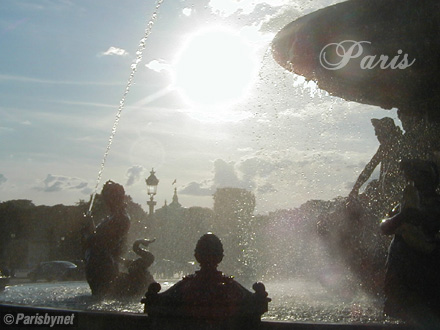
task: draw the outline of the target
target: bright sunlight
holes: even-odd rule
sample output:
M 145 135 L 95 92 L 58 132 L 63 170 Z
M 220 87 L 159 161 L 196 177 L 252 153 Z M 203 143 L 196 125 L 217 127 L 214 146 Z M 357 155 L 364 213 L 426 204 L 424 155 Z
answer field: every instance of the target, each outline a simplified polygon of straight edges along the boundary
M 175 88 L 179 90 L 188 103 L 195 106 L 223 106 L 232 104 L 243 98 L 249 89 L 257 73 L 258 63 L 252 46 L 236 32 L 229 29 L 216 27 L 200 31 L 190 36 L 176 60 L 173 66 Z

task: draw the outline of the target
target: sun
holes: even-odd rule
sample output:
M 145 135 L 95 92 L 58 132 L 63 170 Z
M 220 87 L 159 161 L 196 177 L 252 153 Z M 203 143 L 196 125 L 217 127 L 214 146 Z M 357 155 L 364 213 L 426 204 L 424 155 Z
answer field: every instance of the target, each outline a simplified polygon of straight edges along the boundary
M 197 106 L 223 106 L 232 104 L 242 99 L 248 92 L 257 74 L 258 64 L 253 46 L 236 31 L 221 27 L 213 27 L 208 29 L 204 29 L 188 37 L 187 41 L 173 63 L 173 78 L 175 86 L 189 104 Z

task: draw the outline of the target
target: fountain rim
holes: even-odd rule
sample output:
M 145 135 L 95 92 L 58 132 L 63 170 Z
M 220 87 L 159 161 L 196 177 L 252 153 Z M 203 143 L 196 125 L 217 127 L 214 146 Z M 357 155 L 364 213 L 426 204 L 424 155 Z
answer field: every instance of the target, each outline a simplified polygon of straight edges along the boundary
M 73 309 L 68 309 L 32 306 L 0 303 L 0 314 L 4 315 L 8 313 L 27 313 L 31 314 L 40 313 L 76 313 L 78 320 L 77 329 L 89 328 L 100 329 L 107 329 L 110 327 L 113 329 L 153 329 L 153 319 L 147 315 L 142 313 L 124 312 L 94 311 L 88 311 Z M 371 324 L 355 323 L 330 323 L 306 322 L 261 320 L 261 329 L 270 330 L 333 330 L 337 329 L 346 330 L 390 330 L 394 329 L 405 330 L 411 330 L 415 327 L 405 324 L 385 324 L 375 323 Z M 164 320 L 167 322 L 172 321 L 176 325 L 194 325 L 194 320 L 182 318 Z M 154 322 L 159 321 L 155 318 Z

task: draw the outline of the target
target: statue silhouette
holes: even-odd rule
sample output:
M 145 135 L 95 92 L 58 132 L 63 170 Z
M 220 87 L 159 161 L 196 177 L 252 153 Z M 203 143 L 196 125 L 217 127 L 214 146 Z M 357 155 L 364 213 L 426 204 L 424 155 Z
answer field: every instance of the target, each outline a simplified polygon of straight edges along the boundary
M 158 329 L 173 329 L 177 328 L 172 319 L 191 321 L 195 321 L 198 326 L 205 321 L 208 329 L 230 329 L 257 328 L 262 314 L 268 310 L 268 304 L 271 300 L 265 290 L 265 286 L 261 283 L 253 284 L 254 293 L 250 292 L 230 276 L 225 276 L 222 272 L 217 270 L 217 266 L 223 259 L 223 246 L 219 238 L 210 232 L 200 238 L 196 245 L 194 256 L 200 265 L 200 270 L 191 275 L 187 276 L 163 293 L 159 293 L 161 288 L 159 283 L 152 283 L 149 287 L 145 297 L 141 302 L 145 304 L 145 311 L 153 320 L 158 321 Z M 167 321 L 172 322 L 167 325 Z
M 401 144 L 403 135 L 401 129 L 395 125 L 394 120 L 388 117 L 380 119 L 372 119 L 371 121 L 374 127 L 376 135 L 380 145 L 375 154 L 358 177 L 348 197 L 348 205 L 354 204 L 359 195 L 359 190 L 362 186 L 371 176 L 376 167 L 380 164 L 380 174 L 378 180 L 374 180 L 367 185 L 366 192 L 370 195 L 374 195 L 369 199 L 376 201 L 380 204 L 378 210 L 383 210 L 384 206 L 388 207 L 398 201 L 400 197 L 400 193 L 403 187 L 403 180 L 399 166 L 399 162 L 401 157 Z
M 380 226 L 382 233 L 386 235 L 394 235 L 389 250 L 385 283 L 385 290 L 386 299 L 384 307 L 384 312 L 389 315 L 399 317 L 422 326 L 440 326 L 440 262 L 440 242 L 439 238 L 440 222 L 440 196 L 435 192 L 439 182 L 439 175 L 437 167 L 434 162 L 421 160 L 407 160 L 400 163 L 405 177 L 410 183 L 405 189 L 401 203 L 396 214 L 382 222 Z
M 110 292 L 115 285 L 115 281 L 119 274 L 119 262 L 125 247 L 128 231 L 130 227 L 130 218 L 125 209 L 126 207 L 124 199 L 125 195 L 124 187 L 112 181 L 107 181 L 102 190 L 102 197 L 111 214 L 101 222 L 94 230 L 90 230 L 89 234 L 85 240 L 86 244 L 85 255 L 85 265 L 86 277 L 93 295 L 98 296 L 103 296 Z

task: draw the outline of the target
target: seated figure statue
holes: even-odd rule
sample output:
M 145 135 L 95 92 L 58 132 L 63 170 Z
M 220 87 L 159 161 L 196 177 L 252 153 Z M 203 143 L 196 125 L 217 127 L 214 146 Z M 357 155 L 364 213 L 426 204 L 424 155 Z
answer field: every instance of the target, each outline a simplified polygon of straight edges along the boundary
M 436 164 L 430 161 L 414 160 L 409 160 L 401 162 L 401 168 L 406 179 L 410 182 L 404 191 L 403 198 L 399 208 L 393 216 L 383 221 L 380 227 L 383 234 L 394 236 L 389 249 L 385 282 L 385 293 L 386 299 L 384 309 L 386 314 L 404 319 L 410 322 L 429 327 L 434 324 L 440 327 L 440 243 L 439 239 L 440 221 L 440 195 L 437 194 L 436 189 L 439 183 L 439 175 Z
M 111 291 L 119 274 L 119 262 L 125 246 L 128 232 L 130 225 L 130 219 L 125 209 L 126 207 L 124 199 L 125 195 L 124 187 L 112 181 L 107 181 L 102 190 L 102 197 L 111 214 L 99 224 L 96 228 L 92 225 L 85 240 L 85 258 L 84 256 L 86 277 L 93 295 L 102 297 Z
M 159 293 L 161 288 L 158 283 L 151 284 L 145 297 L 142 301 L 145 305 L 145 311 L 152 319 L 160 320 L 160 329 L 174 328 L 172 324 L 164 324 L 174 319 L 197 322 L 199 327 L 201 322 L 208 322 L 220 323 L 224 326 L 227 321 L 227 329 L 242 328 L 243 324 L 254 324 L 259 322 L 262 314 L 267 311 L 269 299 L 263 283 L 254 283 L 253 288 L 256 292 L 252 293 L 242 286 L 232 278 L 217 270 L 217 265 L 223 260 L 223 247 L 219 238 L 211 232 L 202 236 L 196 245 L 195 256 L 200 265 L 200 270 L 191 275 L 187 276 L 163 293 Z
M 133 251 L 140 257 L 132 261 L 125 261 L 128 269 L 128 273 L 119 271 L 119 263 L 123 261 L 122 257 L 126 243 L 128 231 L 130 227 L 130 218 L 126 211 L 125 196 L 124 188 L 120 185 L 111 181 L 107 181 L 102 190 L 102 197 L 111 215 L 106 218 L 95 228 L 92 219 L 88 218 L 89 222 L 83 231 L 85 246 L 85 258 L 84 256 L 86 278 L 92 292 L 92 295 L 100 298 L 105 297 L 140 297 L 144 294 L 148 287 L 154 280 L 148 269 L 154 261 L 154 256 L 148 251 L 142 248 L 141 245 L 147 246 L 155 240 L 141 239 L 136 240 L 133 245 Z

